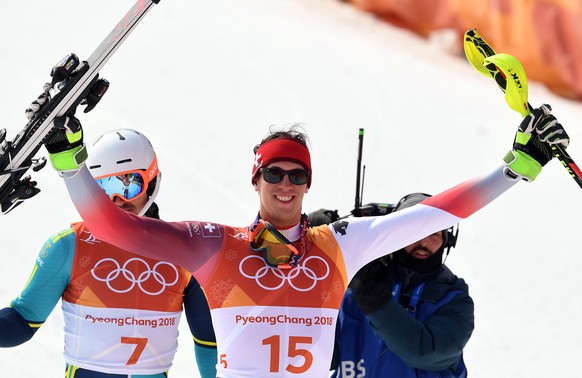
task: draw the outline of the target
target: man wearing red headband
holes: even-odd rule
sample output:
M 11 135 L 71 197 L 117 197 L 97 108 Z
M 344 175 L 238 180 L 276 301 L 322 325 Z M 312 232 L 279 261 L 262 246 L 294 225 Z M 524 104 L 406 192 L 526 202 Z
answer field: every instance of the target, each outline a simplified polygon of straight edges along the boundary
M 293 232 L 290 228 L 299 224 L 298 214 L 301 215 L 303 198 L 311 184 L 311 165 L 310 154 L 304 136 L 300 133 L 294 134 L 298 139 L 282 137 L 276 137 L 280 134 L 274 134 L 272 138 L 268 138 L 261 144 L 255 147 L 255 159 L 252 170 L 252 183 L 260 198 L 260 208 L 259 212 L 260 218 L 267 220 L 280 230 L 285 230 L 286 233 Z M 293 184 L 293 180 L 302 179 L 298 184 Z M 263 180 L 258 179 L 262 176 Z
M 331 225 L 309 228 L 307 218 L 302 212 L 303 197 L 311 186 L 312 172 L 306 136 L 296 128 L 272 133 L 256 147 L 252 178 L 253 187 L 259 194 L 259 214 L 251 228 L 235 227 L 203 221 L 167 222 L 133 216 L 118 209 L 95 183 L 83 163 L 82 129 L 65 126 L 58 137 L 48 143 L 54 167 L 61 172 L 75 206 L 96 237 L 135 253 L 172 262 L 190 270 L 206 292 L 217 339 L 218 351 L 217 376 L 222 377 L 292 377 L 327 378 L 332 353 L 336 320 L 342 297 L 351 278 L 368 262 L 402 248 L 435 232 L 449 228 L 489 203 L 522 179 L 533 180 L 552 156 L 549 144 L 567 145 L 569 140 L 561 125 L 549 113 L 549 107 L 542 107 L 526 118 L 520 126 L 512 149 L 501 166 L 484 176 L 470 180 L 407 209 L 381 217 L 366 217 L 337 221 Z

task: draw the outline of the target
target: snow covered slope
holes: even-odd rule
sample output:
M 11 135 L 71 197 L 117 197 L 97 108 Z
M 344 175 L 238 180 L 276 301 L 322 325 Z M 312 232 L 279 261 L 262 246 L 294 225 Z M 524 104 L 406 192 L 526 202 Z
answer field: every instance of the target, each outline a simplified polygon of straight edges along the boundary
M 510 147 L 520 116 L 509 109 L 495 84 L 472 69 L 463 58 L 444 54 L 438 47 L 334 0 L 211 0 L 161 0 L 101 73 L 112 86 L 95 111 L 81 117 L 89 141 L 108 129 L 128 126 L 142 131 L 153 141 L 164 176 L 158 202 L 165 220 L 199 219 L 246 226 L 255 216 L 259 202 L 250 182 L 252 148 L 274 123 L 304 122 L 311 138 L 314 178 L 303 209 L 308 212 L 324 206 L 348 214 L 354 203 L 358 128 L 365 128 L 364 162 L 367 168 L 363 202 L 391 202 L 412 191 L 437 192 L 496 167 Z M 554 160 L 533 184 L 521 184 L 461 225 L 460 240 L 446 263 L 468 282 L 476 305 L 476 329 L 464 355 L 472 377 L 573 376 L 579 371 L 575 360 L 582 347 L 582 332 L 577 326 L 582 307 L 576 287 L 582 256 L 578 242 L 582 218 L 582 191 Z M 25 124 L 24 110 L 49 78 L 50 68 L 69 52 L 86 58 L 132 4 L 133 0 L 81 1 L 66 0 L 28 1 L 0 4 L 0 27 L 2 87 L 0 113 L 10 138 Z M 1 219 L 0 306 L 6 306 L 25 284 L 40 247 L 49 236 L 79 219 L 57 174 L 49 167 L 34 175 L 43 192 Z M 62 317 L 58 307 L 32 340 L 16 348 L 0 350 L 0 368 L 19 377 L 62 376 Z M 540 86 L 530 82 L 530 101 L 534 106 L 548 101 L 572 138 L 570 155 L 582 163 L 582 105 L 556 97 Z M 192 344 L 183 320 L 179 351 L 171 377 L 196 376 Z

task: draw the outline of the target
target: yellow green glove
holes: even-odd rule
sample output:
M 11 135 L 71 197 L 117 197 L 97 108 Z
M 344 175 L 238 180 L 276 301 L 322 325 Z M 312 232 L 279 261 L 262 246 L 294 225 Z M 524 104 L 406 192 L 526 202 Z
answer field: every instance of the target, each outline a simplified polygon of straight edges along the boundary
M 516 179 L 520 178 L 526 181 L 533 181 L 541 171 L 543 166 L 553 158 L 551 144 L 560 144 L 566 148 L 569 142 L 569 138 L 563 127 L 551 113 L 552 110 L 550 105 L 544 104 L 539 108 L 535 109 L 522 120 L 515 137 L 512 150 L 507 153 L 503 160 L 506 166 L 506 174 L 510 177 Z
M 84 165 L 87 155 L 86 147 L 83 141 L 83 132 L 82 127 L 78 119 L 73 116 L 61 116 L 54 119 L 55 130 L 49 136 L 45 145 L 49 153 L 49 159 L 53 167 L 60 172 L 75 171 Z

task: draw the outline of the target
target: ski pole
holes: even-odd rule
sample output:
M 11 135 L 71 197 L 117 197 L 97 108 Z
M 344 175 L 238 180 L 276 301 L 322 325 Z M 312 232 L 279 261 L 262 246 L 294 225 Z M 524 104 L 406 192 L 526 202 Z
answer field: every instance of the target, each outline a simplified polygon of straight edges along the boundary
M 507 54 L 497 54 L 492 48 L 479 34 L 476 29 L 472 29 L 465 32 L 464 39 L 464 48 L 467 59 L 475 69 L 486 76 L 490 76 L 495 80 L 499 87 L 505 94 L 505 100 L 511 109 L 518 112 L 524 117 L 530 114 L 533 108 L 528 101 L 528 90 L 526 74 L 520 62 L 514 56 Z M 552 144 L 550 146 L 555 156 L 562 164 L 566 170 L 582 189 L 582 172 L 574 161 L 562 146 Z
M 364 129 L 360 127 L 358 134 L 359 144 L 358 148 L 357 167 L 356 188 L 356 192 L 354 209 L 358 209 L 361 205 L 361 166 L 363 149 L 363 145 Z

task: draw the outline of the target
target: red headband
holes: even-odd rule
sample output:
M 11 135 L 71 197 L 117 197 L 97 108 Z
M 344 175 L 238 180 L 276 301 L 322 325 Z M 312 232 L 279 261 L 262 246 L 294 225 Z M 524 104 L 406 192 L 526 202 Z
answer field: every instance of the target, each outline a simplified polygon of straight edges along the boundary
M 311 173 L 311 169 L 310 154 L 308 148 L 300 142 L 296 140 L 287 138 L 276 138 L 262 144 L 258 149 L 255 155 L 255 159 L 252 171 L 252 183 L 254 184 L 261 168 L 274 162 L 283 161 L 288 161 L 298 163 Z M 310 187 L 311 183 L 311 175 L 310 177 L 306 187 Z

